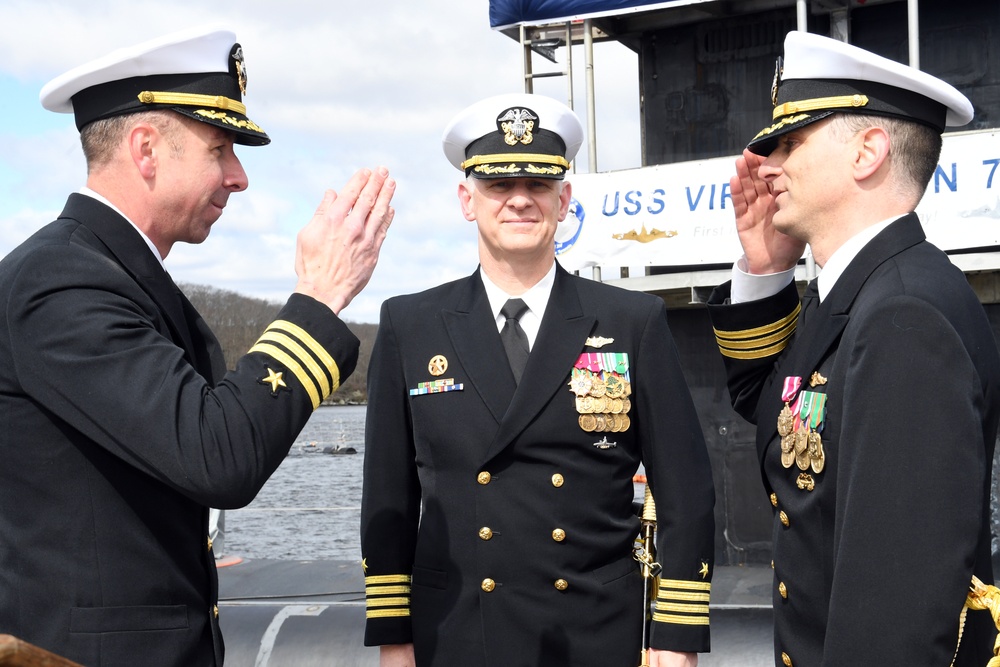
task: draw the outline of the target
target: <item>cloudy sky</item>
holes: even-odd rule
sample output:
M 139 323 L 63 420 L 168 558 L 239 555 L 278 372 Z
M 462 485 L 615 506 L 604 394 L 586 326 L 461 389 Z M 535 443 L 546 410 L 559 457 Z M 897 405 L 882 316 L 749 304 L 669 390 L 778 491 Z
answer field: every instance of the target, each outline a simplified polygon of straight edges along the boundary
M 40 88 L 50 79 L 72 67 L 116 48 L 202 23 L 224 24 L 234 31 L 244 48 L 249 75 L 247 102 L 249 115 L 272 136 L 270 147 L 238 149 L 251 183 L 248 191 L 234 196 L 204 245 L 176 245 L 165 262 L 174 279 L 282 302 L 294 286 L 294 234 L 310 217 L 325 188 L 339 189 L 357 168 L 385 164 L 398 182 L 394 203 L 398 214 L 369 287 L 342 313 L 347 320 L 376 323 L 381 302 L 391 296 L 420 290 L 470 273 L 477 264 L 474 226 L 461 216 L 455 192 L 461 175 L 444 159 L 439 136 L 450 118 L 465 106 L 485 96 L 523 90 L 520 47 L 514 40 L 489 28 L 488 0 L 377 0 L 373 2 L 245 0 L 237 5 L 186 0 L 88 0 L 4 0 L 0 5 L 0 247 L 0 257 L 60 212 L 67 194 L 85 183 L 85 166 L 71 116 L 46 112 L 37 101 Z M 638 89 L 636 55 L 617 43 L 595 44 L 599 171 L 633 168 L 640 165 Z M 576 107 L 586 126 L 583 49 L 574 49 Z M 534 91 L 567 100 L 566 78 L 538 79 Z M 536 72 L 557 67 L 535 56 Z M 585 145 L 577 169 L 590 172 Z M 567 50 L 557 52 L 562 68 Z

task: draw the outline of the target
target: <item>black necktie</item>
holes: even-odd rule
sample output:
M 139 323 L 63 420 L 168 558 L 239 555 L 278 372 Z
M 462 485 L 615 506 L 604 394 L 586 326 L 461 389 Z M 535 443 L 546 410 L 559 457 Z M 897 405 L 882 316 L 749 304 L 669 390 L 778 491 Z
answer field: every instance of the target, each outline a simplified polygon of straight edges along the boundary
M 522 299 L 509 299 L 501 310 L 501 314 L 507 319 L 500 333 L 501 337 L 515 381 L 518 384 L 529 354 L 529 349 L 527 337 L 519 323 L 519 319 L 529 308 Z
M 801 310 L 798 321 L 797 328 L 801 328 L 805 326 L 806 319 L 815 309 L 819 304 L 818 279 L 814 279 L 809 282 L 803 294 Z

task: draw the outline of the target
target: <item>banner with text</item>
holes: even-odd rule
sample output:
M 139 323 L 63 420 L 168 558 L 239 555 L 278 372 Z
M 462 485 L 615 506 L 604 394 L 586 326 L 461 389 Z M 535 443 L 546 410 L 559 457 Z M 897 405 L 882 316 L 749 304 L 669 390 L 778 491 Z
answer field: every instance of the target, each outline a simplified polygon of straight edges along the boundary
M 569 215 L 560 225 L 556 237 L 556 254 L 561 264 L 570 271 L 596 266 L 699 266 L 731 263 L 742 253 L 735 229 L 729 179 L 734 173 L 734 156 L 615 172 L 570 175 L 574 194 Z M 1000 131 L 960 133 L 945 137 L 940 163 L 917 210 L 929 240 L 945 251 L 1000 246 Z

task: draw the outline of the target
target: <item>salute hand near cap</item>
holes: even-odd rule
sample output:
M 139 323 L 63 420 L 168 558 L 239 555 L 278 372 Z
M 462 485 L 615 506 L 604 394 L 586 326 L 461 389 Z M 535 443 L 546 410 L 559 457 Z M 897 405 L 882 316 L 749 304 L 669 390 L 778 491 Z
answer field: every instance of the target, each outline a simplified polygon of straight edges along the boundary
M 395 189 L 395 181 L 389 177 L 386 167 L 380 167 L 375 171 L 363 169 L 355 173 L 339 194 L 329 189 L 310 222 L 298 233 L 295 269 L 299 279 L 295 292 L 312 297 L 326 304 L 337 314 L 362 290 L 369 280 L 377 262 L 380 249 L 395 213 L 390 203 Z
M 775 211 L 775 200 L 768 183 L 760 177 L 758 171 L 765 158 L 744 149 L 743 155 L 736 160 L 736 175 L 729 180 L 737 229 L 747 262 L 747 271 L 752 274 L 776 273 L 793 267 L 802 255 L 805 248 L 805 243 L 774 229 L 772 218 Z

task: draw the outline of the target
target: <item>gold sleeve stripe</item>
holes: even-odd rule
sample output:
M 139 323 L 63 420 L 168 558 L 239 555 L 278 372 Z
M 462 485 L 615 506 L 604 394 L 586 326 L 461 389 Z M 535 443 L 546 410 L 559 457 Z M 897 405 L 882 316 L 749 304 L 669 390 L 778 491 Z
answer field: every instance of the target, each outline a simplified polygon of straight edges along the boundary
M 667 579 L 660 580 L 658 593 L 662 594 L 669 591 L 666 589 L 679 589 L 686 590 L 707 591 L 711 591 L 711 582 L 703 582 Z
M 656 605 L 657 610 L 665 612 L 675 612 L 695 614 L 702 614 L 707 615 L 709 612 L 709 605 L 699 605 L 677 604 L 657 602 Z
M 771 334 L 786 327 L 790 324 L 796 322 L 799 312 L 801 309 L 801 304 L 797 304 L 792 313 L 778 321 L 773 323 L 752 329 L 733 331 L 715 329 L 716 336 L 719 338 L 734 340 L 749 339 Z
M 270 356 L 287 367 L 299 380 L 308 394 L 312 402 L 314 409 L 318 408 L 322 400 L 320 396 L 314 381 L 302 366 L 291 356 L 283 350 L 274 345 L 266 343 L 257 343 L 251 348 L 249 352 L 259 352 Z
M 651 619 L 658 622 L 685 625 L 709 625 L 709 618 L 706 616 L 681 616 L 673 614 L 662 614 L 654 612 Z
M 376 607 L 408 607 L 410 603 L 410 597 L 371 598 L 367 598 L 367 605 L 369 608 Z
M 325 397 L 332 393 L 329 378 L 327 374 L 299 342 L 287 335 L 270 330 L 267 330 L 257 343 L 270 342 L 277 343 L 286 349 L 302 363 L 318 383 L 321 394 Z
M 333 357 L 310 335 L 300 327 L 290 322 L 282 320 L 276 320 L 270 325 L 269 329 L 281 330 L 294 336 L 300 340 L 327 369 L 332 380 L 332 391 L 336 391 L 340 384 L 340 379 L 339 368 Z
M 797 321 L 793 321 L 790 325 L 780 330 L 773 334 L 749 340 L 733 340 L 717 337 L 717 341 L 720 347 L 731 350 L 744 350 L 755 349 L 769 346 L 787 339 L 797 329 Z
M 802 306 L 798 303 L 791 314 L 774 323 L 752 329 L 733 331 L 714 329 L 721 355 L 735 359 L 760 359 L 779 354 L 787 345 L 789 340 L 796 330 L 798 315 Z
M 376 610 L 369 609 L 366 613 L 366 618 L 374 619 L 377 618 L 389 618 L 410 617 L 410 611 L 407 607 L 406 609 L 387 609 L 383 610 L 375 609 Z
M 407 584 L 412 582 L 412 575 L 397 574 L 392 575 L 373 575 L 364 577 L 366 586 L 373 584 L 386 584 L 405 583 Z
M 740 351 L 730 350 L 724 347 L 720 346 L 720 352 L 723 356 L 736 359 L 761 359 L 777 355 L 787 347 L 788 341 L 788 337 L 779 343 L 768 347 L 755 350 L 745 351 Z
M 397 595 L 408 594 L 412 591 L 410 586 L 396 586 L 374 585 L 366 585 L 366 595 Z
M 658 595 L 658 599 L 661 597 L 665 599 L 695 602 L 703 602 L 708 603 L 710 599 L 710 593 L 688 593 L 670 590 L 671 591 L 664 591 L 660 590 Z

